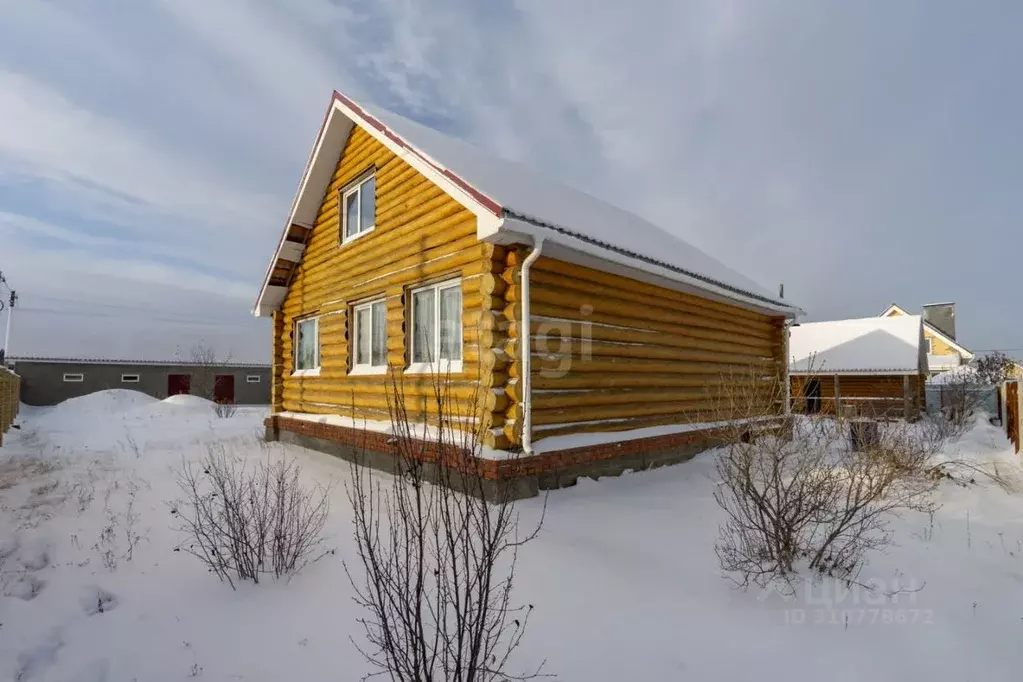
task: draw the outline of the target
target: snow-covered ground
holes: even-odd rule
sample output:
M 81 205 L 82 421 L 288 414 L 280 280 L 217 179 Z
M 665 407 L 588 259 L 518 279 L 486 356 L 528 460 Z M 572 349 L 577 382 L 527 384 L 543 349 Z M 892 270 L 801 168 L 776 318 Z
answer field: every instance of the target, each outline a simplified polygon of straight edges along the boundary
M 517 598 L 536 607 L 526 640 L 515 661 L 525 667 L 547 659 L 546 670 L 568 681 L 723 680 L 1010 680 L 1023 669 L 1023 496 L 993 486 L 942 484 L 940 511 L 933 517 L 910 515 L 897 522 L 897 547 L 874 557 L 859 579 L 906 591 L 893 599 L 824 582 L 786 599 L 776 593 L 736 590 L 720 576 L 713 548 L 721 515 L 713 500 L 713 455 L 708 453 L 682 465 L 580 484 L 551 494 L 542 535 L 520 555 Z M 299 459 L 308 481 L 335 482 L 328 533 L 337 553 L 311 566 L 290 582 L 241 585 L 237 592 L 214 579 L 193 557 L 173 551 L 179 540 L 168 504 L 178 495 L 174 474 L 183 460 L 199 459 L 211 442 L 257 457 L 264 454 L 257 442 L 265 409 L 242 409 L 231 419 L 218 419 L 204 400 L 179 398 L 161 402 L 129 391 L 110 391 L 44 409 L 27 408 L 0 450 L 0 679 L 92 682 L 142 680 L 356 680 L 370 671 L 348 638 L 361 636 L 356 607 L 339 559 L 352 558 L 351 521 L 343 486 L 349 465 L 324 454 L 280 446 L 282 452 Z M 1006 471 L 1019 471 L 1019 463 L 999 429 L 982 423 L 954 447 L 970 457 L 999 461 Z M 541 510 L 541 499 L 520 502 L 525 524 Z

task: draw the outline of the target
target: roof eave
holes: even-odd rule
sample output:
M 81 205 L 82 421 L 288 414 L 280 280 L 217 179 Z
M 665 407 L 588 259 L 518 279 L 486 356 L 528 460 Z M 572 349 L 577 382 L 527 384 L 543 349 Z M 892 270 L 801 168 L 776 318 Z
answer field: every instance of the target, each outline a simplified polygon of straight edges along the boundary
M 645 273 L 658 280 L 655 284 L 665 286 L 670 282 L 685 285 L 685 290 L 710 298 L 759 312 L 794 319 L 806 313 L 802 309 L 724 284 L 711 281 L 694 273 L 688 273 L 679 268 L 674 268 L 584 237 L 570 230 L 525 217 L 508 208 L 506 217 L 496 226 L 492 233 L 482 238 L 494 243 L 512 243 L 535 239 L 540 237 L 560 245 L 566 249 L 586 254 L 593 258 L 633 270 L 632 278 L 639 279 L 636 273 Z M 607 272 L 608 267 L 597 268 Z

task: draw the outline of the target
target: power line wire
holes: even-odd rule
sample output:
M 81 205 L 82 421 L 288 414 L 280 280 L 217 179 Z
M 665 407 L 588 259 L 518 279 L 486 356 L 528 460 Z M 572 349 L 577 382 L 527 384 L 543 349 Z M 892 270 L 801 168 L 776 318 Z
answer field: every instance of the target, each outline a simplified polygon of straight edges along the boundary
M 140 305 L 124 303 L 107 303 L 42 295 L 33 295 L 30 300 L 41 299 L 62 303 L 99 308 L 104 308 L 122 311 L 136 311 L 148 314 L 167 315 L 179 317 L 212 321 L 218 321 L 225 318 L 198 317 L 184 313 L 180 313 L 175 311 Z M 238 318 L 249 317 L 239 311 Z
M 61 315 L 110 318 L 127 320 L 136 319 L 186 324 L 193 324 L 226 326 L 239 323 L 246 319 L 241 317 L 236 320 L 221 318 L 217 319 L 185 316 L 175 316 L 171 314 L 157 314 L 133 313 L 129 315 L 119 315 L 113 312 L 85 311 L 79 311 L 67 309 L 47 308 L 18 306 L 19 312 Z

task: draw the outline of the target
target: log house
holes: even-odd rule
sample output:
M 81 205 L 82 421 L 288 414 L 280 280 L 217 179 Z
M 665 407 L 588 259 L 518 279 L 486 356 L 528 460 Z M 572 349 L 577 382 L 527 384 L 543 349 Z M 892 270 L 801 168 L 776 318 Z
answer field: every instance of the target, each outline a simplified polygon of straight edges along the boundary
M 551 471 L 562 484 L 598 461 L 603 470 L 640 467 L 683 450 L 689 454 L 710 442 L 716 390 L 725 374 L 751 370 L 787 385 L 786 335 L 798 309 L 673 235 L 607 203 L 384 110 L 371 109 L 335 91 L 253 312 L 273 319 L 272 415 L 267 422 L 268 436 L 342 453 L 354 440 L 360 424 L 386 431 L 392 377 L 400 376 L 409 414 L 425 424 L 435 418 L 432 396 L 438 375 L 445 378 L 445 390 L 482 424 L 493 478 L 519 477 L 526 480 L 523 495 L 552 484 Z

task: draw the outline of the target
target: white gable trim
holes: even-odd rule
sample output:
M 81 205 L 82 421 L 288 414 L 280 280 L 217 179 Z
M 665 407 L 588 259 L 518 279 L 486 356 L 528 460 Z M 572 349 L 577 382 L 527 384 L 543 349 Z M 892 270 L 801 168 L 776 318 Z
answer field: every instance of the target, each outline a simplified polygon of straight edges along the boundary
M 928 322 L 924 321 L 924 327 L 967 359 L 971 359 L 974 357 L 974 353 L 965 348 L 949 337 L 939 329 Z
M 910 313 L 896 304 L 893 303 L 885 309 L 878 317 L 888 317 L 893 311 L 897 311 L 902 315 L 906 316 L 910 315 Z
M 329 184 L 353 126 L 358 125 L 371 136 L 477 216 L 477 229 L 480 239 L 497 231 L 502 221 L 503 208 L 446 169 L 438 162 L 404 142 L 351 100 L 335 91 L 305 169 L 277 248 L 267 267 L 260 293 L 253 312 L 257 316 L 267 315 L 280 306 L 287 291 L 286 287 L 270 286 L 270 277 L 279 258 L 297 262 L 294 256 L 299 255 L 287 240 L 288 230 L 295 224 L 311 229 L 314 223 L 324 194 Z
M 293 224 L 311 230 L 321 203 L 353 126 L 357 125 L 477 217 L 477 238 L 503 244 L 503 233 L 512 232 L 511 224 L 520 235 L 519 224 L 523 221 L 513 220 L 505 227 L 505 207 L 391 130 L 386 125 L 349 98 L 335 91 L 307 164 L 278 246 L 267 268 L 259 296 L 253 311 L 256 316 L 268 315 L 279 308 L 287 294 L 287 286 L 271 285 L 272 274 L 279 261 L 298 263 L 302 253 L 302 246 L 286 239 Z M 763 297 L 681 270 L 681 275 L 649 259 L 623 252 L 624 258 L 631 267 L 695 287 L 704 295 L 722 296 L 729 302 L 762 311 L 794 317 L 803 312 L 797 307 Z M 594 240 L 602 260 L 617 260 L 613 247 Z M 548 228 L 560 233 L 569 231 L 549 224 Z M 579 239 L 570 239 L 573 248 Z
M 972 359 L 975 354 L 959 344 L 948 336 L 938 328 L 924 320 L 923 323 L 924 327 L 945 343 L 950 346 L 966 359 Z M 894 303 L 893 303 L 880 314 L 879 317 L 888 317 L 892 311 L 897 311 L 904 315 L 911 315 L 906 310 Z

